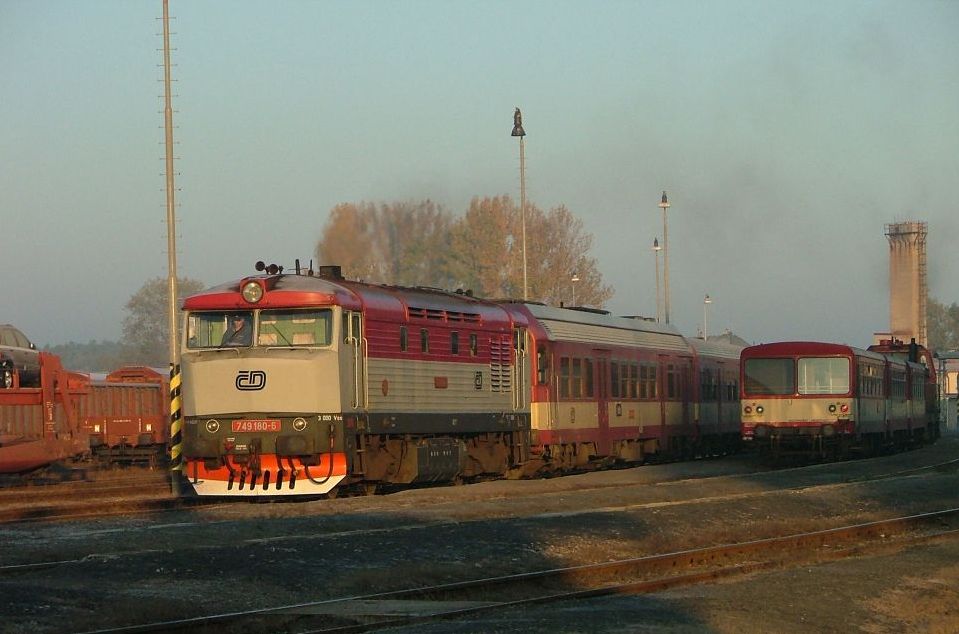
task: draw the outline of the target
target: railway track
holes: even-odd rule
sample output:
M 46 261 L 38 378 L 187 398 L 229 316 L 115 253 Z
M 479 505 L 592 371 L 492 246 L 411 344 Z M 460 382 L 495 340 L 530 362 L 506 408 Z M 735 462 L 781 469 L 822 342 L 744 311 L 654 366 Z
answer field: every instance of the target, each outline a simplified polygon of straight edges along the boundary
M 531 605 L 572 601 L 611 595 L 650 593 L 685 585 L 707 583 L 724 578 L 778 568 L 896 552 L 920 544 L 959 538 L 959 507 L 941 511 L 746 542 L 722 545 L 597 564 L 553 569 L 425 587 L 206 616 L 101 630 L 95 634 L 124 634 L 142 632 L 175 631 L 214 633 L 242 630 L 249 632 L 281 631 L 302 633 L 337 632 L 363 632 L 389 627 L 423 624 L 442 619 L 466 619 L 492 611 L 499 612 Z
M 0 489 L 0 524 L 35 521 L 58 521 L 75 519 L 107 517 L 124 514 L 175 509 L 183 505 L 170 492 L 169 475 L 165 472 L 138 470 L 120 473 L 98 474 L 94 479 L 73 480 L 64 482 L 49 482 Z

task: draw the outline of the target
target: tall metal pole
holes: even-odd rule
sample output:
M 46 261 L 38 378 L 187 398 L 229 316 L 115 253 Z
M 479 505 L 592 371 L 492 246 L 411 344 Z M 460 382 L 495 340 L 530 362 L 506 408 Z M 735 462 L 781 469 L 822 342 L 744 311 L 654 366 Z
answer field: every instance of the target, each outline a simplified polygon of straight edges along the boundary
M 523 279 L 523 297 L 524 301 L 528 300 L 527 254 L 526 247 L 526 194 L 525 171 L 525 149 L 524 142 L 525 132 L 522 126 L 522 117 L 520 109 L 516 106 L 514 114 L 514 127 L 512 131 L 511 136 L 519 137 L 520 165 L 520 182 L 522 237 Z
M 703 332 L 703 340 L 706 341 L 708 340 L 707 320 L 708 312 L 708 307 L 713 301 L 707 293 L 704 298 L 704 309 Z
M 171 491 L 174 496 L 180 496 L 182 487 L 181 479 L 182 471 L 182 428 L 179 351 L 177 337 L 177 279 L 175 225 L 175 207 L 173 121 L 171 76 L 169 13 L 168 0 L 163 0 L 164 83 L 165 95 L 164 118 L 165 123 L 167 230 L 168 272 L 168 319 L 170 378 L 170 401 Z
M 656 289 L 656 322 L 658 323 L 662 321 L 660 295 L 661 293 L 659 267 L 659 253 L 662 249 L 658 242 L 658 238 L 654 238 L 653 248 L 655 261 Z
M 663 214 L 664 236 L 663 246 L 664 262 L 664 315 L 666 324 L 670 324 L 670 293 L 668 269 L 668 240 L 667 217 L 667 210 L 670 206 L 668 201 L 666 192 L 664 190 L 662 196 L 659 206 L 662 210 Z
M 177 280 L 175 214 L 174 156 L 172 95 L 171 90 L 171 71 L 169 13 L 168 0 L 163 0 L 164 89 L 165 93 L 164 119 L 165 125 L 166 205 L 167 227 L 168 274 L 168 313 L 169 357 L 171 368 L 179 365 L 179 355 L 177 341 Z

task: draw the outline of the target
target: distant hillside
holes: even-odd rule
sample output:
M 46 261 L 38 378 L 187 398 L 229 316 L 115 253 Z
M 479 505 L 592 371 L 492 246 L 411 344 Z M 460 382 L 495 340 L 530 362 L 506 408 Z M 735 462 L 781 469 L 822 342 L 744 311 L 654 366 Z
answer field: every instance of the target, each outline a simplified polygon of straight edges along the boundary
M 91 340 L 87 343 L 80 343 L 72 342 L 44 347 L 43 351 L 58 355 L 65 369 L 81 372 L 109 372 L 125 365 L 134 365 L 139 364 L 135 357 L 135 351 L 119 342 Z

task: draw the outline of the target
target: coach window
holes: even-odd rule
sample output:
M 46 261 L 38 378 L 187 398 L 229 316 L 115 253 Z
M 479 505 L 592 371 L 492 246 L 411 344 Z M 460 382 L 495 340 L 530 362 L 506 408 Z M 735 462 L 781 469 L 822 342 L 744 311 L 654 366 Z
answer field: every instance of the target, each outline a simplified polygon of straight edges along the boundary
M 478 352 L 478 337 L 475 333 L 471 333 L 469 337 L 470 352 L 470 356 L 473 357 L 477 356 Z
M 537 381 L 539 385 L 546 385 L 548 382 L 548 358 L 545 346 L 540 344 L 537 348 Z
M 560 389 L 560 398 L 569 398 L 570 394 L 570 360 L 567 356 L 560 359 L 560 375 L 559 379 Z
M 583 376 L 582 371 L 582 360 L 578 358 L 574 358 L 572 361 L 572 375 L 571 396 L 574 398 L 580 398 L 583 396 L 582 385 Z
M 421 349 L 421 353 L 429 353 L 429 334 L 427 329 L 420 329 Z
M 459 355 L 459 332 L 453 331 L 450 336 L 450 343 L 451 351 L 450 349 L 452 355 Z
M 593 367 L 593 363 L 591 359 L 583 359 L 584 369 L 584 395 L 587 397 L 594 397 L 594 388 L 593 384 L 594 378 Z
M 640 366 L 641 387 L 640 398 L 653 399 L 657 398 L 657 369 L 655 365 L 644 364 Z
M 616 361 L 610 361 L 610 378 L 611 396 L 614 398 L 620 398 L 619 371 L 619 363 Z
M 404 352 L 408 351 L 408 331 L 406 326 L 400 326 L 399 339 L 400 350 Z
M 679 396 L 677 376 L 676 368 L 672 365 L 667 365 L 667 398 L 675 398 Z

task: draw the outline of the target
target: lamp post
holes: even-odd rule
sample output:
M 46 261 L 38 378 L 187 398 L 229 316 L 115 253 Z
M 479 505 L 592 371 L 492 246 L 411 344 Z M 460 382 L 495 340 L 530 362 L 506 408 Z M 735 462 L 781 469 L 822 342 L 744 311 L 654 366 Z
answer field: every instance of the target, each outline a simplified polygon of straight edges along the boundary
M 662 209 L 664 230 L 663 250 L 664 262 L 664 311 L 665 323 L 669 325 L 670 319 L 670 296 L 668 266 L 668 242 L 667 219 L 667 210 L 670 206 L 665 189 L 662 194 L 661 201 L 658 206 Z
M 520 182 L 522 237 L 523 273 L 523 297 L 524 301 L 528 299 L 527 257 L 526 248 L 526 214 L 525 215 L 526 201 L 525 168 L 525 155 L 524 142 L 525 132 L 522 126 L 522 117 L 520 109 L 516 106 L 514 114 L 514 125 L 511 136 L 519 138 L 520 166 Z
M 707 293 L 704 298 L 704 309 L 703 332 L 703 340 L 706 341 L 708 340 L 707 328 L 708 306 L 712 303 L 712 299 Z
M 653 247 L 655 262 L 656 290 L 656 322 L 659 323 L 662 319 L 661 314 L 660 291 L 659 259 L 659 253 L 662 249 L 658 242 L 658 238 L 654 238 Z
M 572 288 L 572 306 L 576 306 L 576 283 L 580 281 L 578 274 L 574 271 L 571 276 Z

